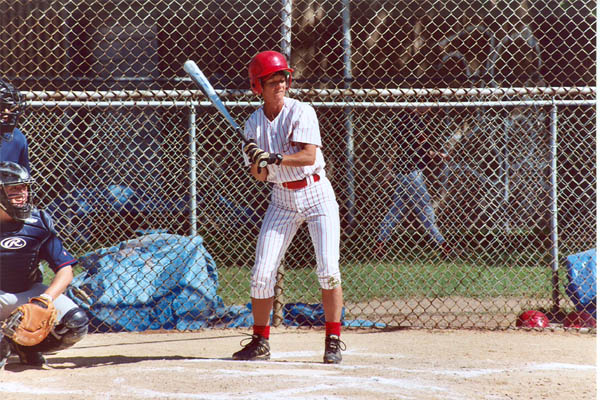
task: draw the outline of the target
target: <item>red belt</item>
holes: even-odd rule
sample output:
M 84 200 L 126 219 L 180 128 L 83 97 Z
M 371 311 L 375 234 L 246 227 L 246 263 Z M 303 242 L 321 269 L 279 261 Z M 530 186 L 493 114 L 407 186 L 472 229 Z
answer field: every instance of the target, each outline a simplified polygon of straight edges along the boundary
M 294 190 L 302 189 L 303 188 L 307 186 L 312 182 L 317 182 L 320 180 L 320 176 L 318 174 L 314 174 L 313 176 L 312 174 L 312 179 L 311 181 L 311 177 L 307 177 L 301 180 L 286 182 L 282 183 L 282 186 L 287 189 Z

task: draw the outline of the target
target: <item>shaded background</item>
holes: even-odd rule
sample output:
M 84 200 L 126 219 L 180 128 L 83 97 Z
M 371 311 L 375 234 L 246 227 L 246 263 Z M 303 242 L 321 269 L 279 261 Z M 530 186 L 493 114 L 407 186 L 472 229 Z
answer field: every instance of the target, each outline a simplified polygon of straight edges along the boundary
M 157 230 L 180 235 L 201 235 L 220 272 L 220 293 L 229 305 L 248 302 L 247 288 L 259 223 L 267 204 L 270 187 L 252 181 L 243 170 L 239 145 L 229 128 L 182 71 L 186 59 L 196 60 L 240 124 L 256 109 L 258 99 L 250 93 L 246 70 L 252 55 L 269 48 L 285 53 L 294 69 L 292 96 L 314 104 L 321 126 L 328 173 L 342 209 L 342 269 L 349 315 L 394 325 L 504 328 L 513 325 L 515 315 L 527 308 L 545 309 L 557 322 L 573 305 L 562 289 L 567 284 L 564 257 L 596 246 L 596 113 L 592 103 L 596 97 L 596 1 L 295 1 L 290 9 L 287 1 L 5 1 L 0 4 L 0 75 L 22 90 L 30 104 L 20 126 L 30 140 L 32 172 L 37 182 L 36 203 L 51 210 L 66 247 L 79 256 L 136 237 L 140 231 Z M 433 107 L 428 122 L 435 144 L 452 155 L 451 162 L 426 171 L 440 230 L 463 253 L 458 260 L 442 260 L 413 216 L 405 219 L 395 232 L 385 257 L 373 253 L 379 224 L 391 202 L 393 189 L 382 176 L 398 131 L 393 128 L 403 110 L 425 103 Z M 308 302 L 319 302 L 312 246 L 306 230 L 302 228 L 284 260 L 284 298 Z M 553 200 L 557 200 L 557 238 L 553 238 Z M 553 197 L 552 177 L 556 177 L 557 198 Z M 515 102 L 491 107 L 491 101 Z M 558 101 L 555 121 L 551 100 Z M 556 143 L 551 138 L 556 123 Z M 192 143 L 198 152 L 189 154 Z M 196 120 L 190 124 L 192 109 Z

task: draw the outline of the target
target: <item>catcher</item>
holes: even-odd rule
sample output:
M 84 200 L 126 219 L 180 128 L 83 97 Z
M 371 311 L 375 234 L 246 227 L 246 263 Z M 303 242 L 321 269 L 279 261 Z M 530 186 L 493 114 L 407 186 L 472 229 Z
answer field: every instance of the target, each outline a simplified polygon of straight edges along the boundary
M 88 319 L 85 312 L 63 293 L 73 278 L 72 266 L 78 261 L 65 250 L 54 229 L 52 221 L 47 213 L 32 206 L 30 188 L 33 182 L 27 170 L 15 162 L 0 162 L 0 370 L 4 367 L 11 354 L 17 355 L 24 365 L 42 366 L 47 364 L 43 354 L 67 348 L 78 342 L 88 333 Z M 56 273 L 49 286 L 42 284 L 42 275 L 39 265 L 41 260 L 47 261 L 50 268 Z

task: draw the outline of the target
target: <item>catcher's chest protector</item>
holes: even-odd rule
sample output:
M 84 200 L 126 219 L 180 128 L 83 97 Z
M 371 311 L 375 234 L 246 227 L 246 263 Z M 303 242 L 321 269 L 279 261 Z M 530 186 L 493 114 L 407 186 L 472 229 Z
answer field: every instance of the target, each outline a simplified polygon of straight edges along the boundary
M 16 293 L 26 291 L 35 283 L 41 280 L 41 274 L 38 267 L 39 263 L 39 253 L 41 247 L 50 235 L 50 232 L 40 217 L 39 213 L 36 209 L 32 215 L 31 222 L 24 223 L 20 230 L 5 232 L 0 230 L 0 290 L 12 293 Z

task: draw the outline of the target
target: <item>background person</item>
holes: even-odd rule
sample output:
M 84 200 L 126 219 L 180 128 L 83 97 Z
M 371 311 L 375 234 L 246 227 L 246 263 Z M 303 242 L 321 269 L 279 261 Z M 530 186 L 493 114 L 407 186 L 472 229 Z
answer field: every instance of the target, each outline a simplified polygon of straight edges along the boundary
M 423 171 L 431 165 L 447 160 L 449 157 L 446 153 L 434 150 L 429 140 L 430 134 L 429 124 L 426 120 L 429 110 L 428 108 L 418 108 L 408 112 L 401 111 L 400 120 L 393 135 L 396 139 L 391 153 L 393 157 L 389 165 L 386 179 L 390 182 L 394 191 L 391 206 L 380 225 L 375 252 L 378 257 L 386 253 L 386 244 L 397 224 L 411 212 L 420 220 L 426 232 L 445 256 L 455 256 L 455 252 L 448 244 L 437 226 L 435 213 L 432 202 L 425 180 Z
M 28 143 L 26 137 L 17 126 L 19 118 L 24 110 L 23 100 L 20 92 L 9 83 L 0 79 L 0 161 L 9 161 L 17 163 L 27 169 L 31 173 L 29 162 L 28 149 Z

